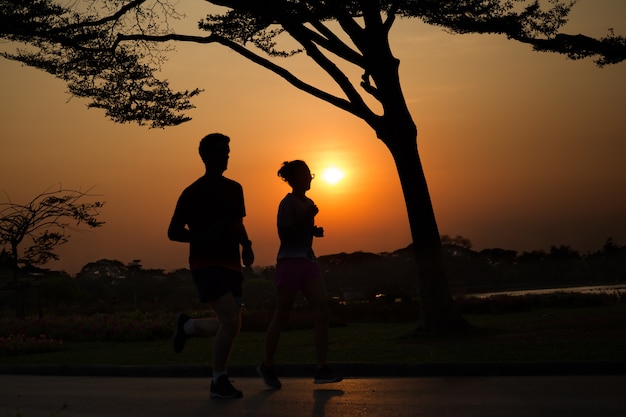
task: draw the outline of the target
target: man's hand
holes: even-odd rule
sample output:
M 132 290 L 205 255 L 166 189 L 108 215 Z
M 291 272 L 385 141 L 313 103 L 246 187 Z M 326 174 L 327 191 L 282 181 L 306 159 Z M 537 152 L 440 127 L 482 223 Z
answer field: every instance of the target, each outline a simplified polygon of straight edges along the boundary
M 254 254 L 252 248 L 252 243 L 249 241 L 242 244 L 242 250 L 241 255 L 244 266 L 251 266 L 254 262 Z

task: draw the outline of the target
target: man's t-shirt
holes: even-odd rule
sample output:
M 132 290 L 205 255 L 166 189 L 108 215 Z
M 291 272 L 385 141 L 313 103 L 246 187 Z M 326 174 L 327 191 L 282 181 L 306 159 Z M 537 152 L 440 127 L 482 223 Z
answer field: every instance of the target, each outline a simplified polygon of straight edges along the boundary
M 184 190 L 179 198 L 173 216 L 173 221 L 184 224 L 193 232 L 206 233 L 209 238 L 190 242 L 189 265 L 191 270 L 211 266 L 220 266 L 235 270 L 241 270 L 241 265 L 239 247 L 242 229 L 242 219 L 246 215 L 242 188 L 240 184 L 222 176 L 212 178 L 204 176 L 197 180 Z

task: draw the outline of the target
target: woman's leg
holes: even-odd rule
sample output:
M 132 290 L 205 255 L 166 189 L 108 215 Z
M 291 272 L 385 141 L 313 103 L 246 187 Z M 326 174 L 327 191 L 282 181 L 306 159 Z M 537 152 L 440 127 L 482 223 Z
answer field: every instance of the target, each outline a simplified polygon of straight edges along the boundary
M 326 364 L 327 359 L 328 345 L 329 317 L 328 303 L 323 278 L 319 278 L 311 280 L 307 280 L 304 285 L 303 292 L 308 302 L 312 309 L 315 327 L 314 334 L 314 340 L 316 351 L 316 358 L 318 368 Z
M 281 287 L 276 287 L 277 296 L 277 300 L 272 320 L 271 321 L 266 333 L 265 344 L 265 355 L 263 363 L 264 367 L 270 367 L 274 365 L 274 359 L 280 335 L 289 318 L 290 312 L 297 294 L 297 290 Z

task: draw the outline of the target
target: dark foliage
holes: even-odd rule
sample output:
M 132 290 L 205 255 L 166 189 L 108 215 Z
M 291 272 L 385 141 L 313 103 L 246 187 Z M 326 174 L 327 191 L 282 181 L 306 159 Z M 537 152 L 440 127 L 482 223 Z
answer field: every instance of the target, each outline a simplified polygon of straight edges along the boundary
M 475 294 L 546 288 L 565 288 L 626 282 L 626 248 L 609 239 L 599 251 L 583 255 L 566 246 L 554 247 L 548 252 L 540 251 L 520 253 L 499 248 L 473 251 L 468 239 L 452 241 L 444 238 L 445 262 L 455 293 L 456 304 L 463 314 L 519 312 L 546 305 L 575 307 L 624 300 L 620 294 L 597 294 L 553 293 L 550 297 L 497 295 L 476 297 Z M 187 268 L 168 272 L 156 269 L 143 269 L 138 260 L 126 265 L 119 261 L 102 259 L 88 264 L 74 277 L 64 273 L 35 268 L 23 269 L 22 275 L 29 277 L 28 286 L 24 288 L 25 302 L 29 314 L 58 315 L 112 313 L 124 311 L 175 312 L 182 309 L 204 311 L 205 307 L 197 301 L 194 285 Z M 418 313 L 417 289 L 414 277 L 416 272 L 411 246 L 393 252 L 376 254 L 363 252 L 334 254 L 319 257 L 327 289 L 334 325 L 355 321 L 413 321 Z M 276 300 L 272 280 L 274 268 L 269 266 L 247 275 L 244 284 L 244 301 L 247 311 L 246 326 L 254 329 L 263 328 L 269 321 Z M 309 326 L 306 301 L 300 297 L 294 310 L 294 327 Z M 0 285 L 11 281 L 10 258 L 0 258 Z M 13 304 L 13 291 L 1 291 L 0 308 L 8 312 Z

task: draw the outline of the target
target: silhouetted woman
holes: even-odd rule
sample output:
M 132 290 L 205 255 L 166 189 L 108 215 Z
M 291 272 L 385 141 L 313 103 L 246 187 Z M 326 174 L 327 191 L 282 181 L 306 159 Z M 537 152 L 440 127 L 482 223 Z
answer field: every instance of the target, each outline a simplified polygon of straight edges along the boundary
M 264 360 L 256 370 L 270 388 L 281 388 L 281 383 L 275 373 L 274 358 L 281 332 L 288 320 L 290 312 L 297 294 L 302 291 L 312 310 L 315 323 L 314 337 L 316 352 L 317 368 L 314 379 L 316 384 L 339 382 L 344 378 L 331 370 L 327 363 L 329 315 L 325 288 L 318 263 L 312 248 L 313 237 L 323 237 L 324 229 L 315 225 L 314 219 L 319 210 L 312 200 L 306 196 L 314 176 L 305 162 L 300 160 L 296 160 L 289 162 L 285 162 L 277 174 L 292 187 L 292 192 L 286 195 L 280 203 L 278 211 L 277 222 L 280 245 L 278 253 L 274 283 L 276 288 L 277 301 L 273 317 L 266 334 Z

